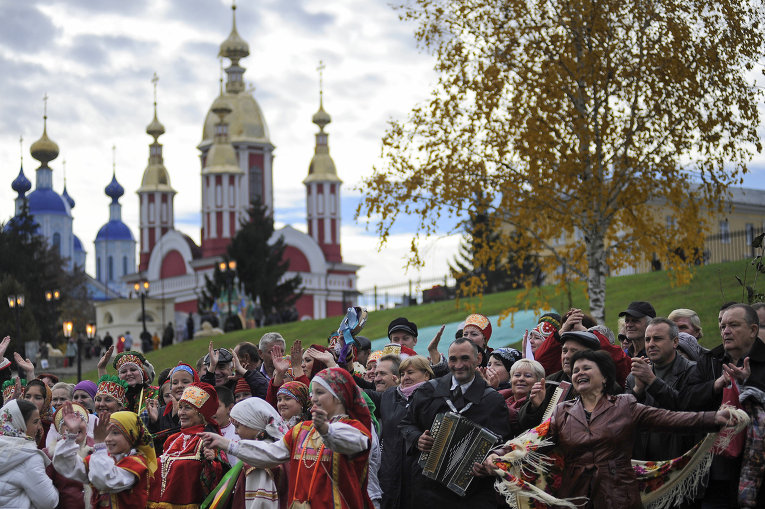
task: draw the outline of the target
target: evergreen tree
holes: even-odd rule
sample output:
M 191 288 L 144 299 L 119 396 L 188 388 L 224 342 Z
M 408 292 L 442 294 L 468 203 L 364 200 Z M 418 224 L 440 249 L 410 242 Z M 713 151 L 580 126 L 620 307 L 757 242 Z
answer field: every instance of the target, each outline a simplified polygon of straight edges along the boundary
M 24 295 L 25 304 L 20 313 L 20 338 L 16 338 L 15 314 L 6 306 L 2 306 L 3 311 L 0 315 L 0 335 L 10 335 L 14 339 L 5 357 L 12 356 L 13 351 L 24 353 L 24 343 L 28 341 L 45 341 L 55 343 L 62 336 L 59 318 L 62 314 L 80 324 L 92 321 L 95 315 L 87 293 L 85 273 L 79 268 L 70 273 L 64 269 L 64 261 L 56 248 L 49 246 L 45 238 L 40 235 L 39 226 L 30 215 L 26 203 L 20 213 L 0 227 L 0 273 L 5 275 L 0 282 L 1 297 L 6 301 L 8 295 Z M 60 301 L 53 303 L 45 301 L 45 292 L 49 290 L 60 290 Z
M 519 288 L 525 285 L 540 286 L 544 278 L 536 256 L 528 254 L 518 254 L 520 250 L 509 250 L 505 255 L 501 246 L 521 242 L 521 237 L 515 232 L 503 233 L 510 239 L 503 239 L 503 234 L 497 227 L 496 217 L 485 203 L 482 193 L 478 190 L 474 209 L 470 211 L 470 217 L 464 223 L 467 236 L 460 245 L 458 253 L 449 267 L 461 294 L 467 296 L 491 293 Z
M 299 289 L 303 279 L 298 275 L 282 280 L 289 268 L 289 262 L 284 258 L 285 246 L 282 236 L 274 242 L 268 243 L 274 232 L 274 220 L 266 207 L 257 202 L 253 202 L 249 211 L 249 220 L 242 222 L 242 227 L 235 236 L 228 249 L 228 254 L 237 264 L 237 274 L 246 294 L 254 301 L 258 299 L 266 317 L 275 311 L 279 316 L 285 310 L 292 306 L 302 293 Z

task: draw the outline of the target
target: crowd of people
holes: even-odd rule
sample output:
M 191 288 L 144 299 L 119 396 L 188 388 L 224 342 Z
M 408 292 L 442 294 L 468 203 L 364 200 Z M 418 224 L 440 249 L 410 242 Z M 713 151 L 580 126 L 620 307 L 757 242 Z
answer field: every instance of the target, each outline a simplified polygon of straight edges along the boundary
M 709 508 L 764 507 L 765 357 L 765 304 L 727 303 L 720 308 L 713 349 L 703 348 L 700 316 L 690 309 L 677 309 L 661 318 L 649 302 L 635 301 L 621 312 L 614 332 L 578 309 L 542 315 L 535 327 L 524 335 L 521 348 L 491 348 L 492 324 L 484 314 L 469 314 L 447 346 L 441 329 L 427 344 L 427 357 L 415 354 L 419 327 L 403 316 L 388 324 L 388 344 L 374 353 L 370 340 L 360 335 L 362 308 L 352 308 L 340 329 L 324 344 L 287 343 L 277 331 L 264 334 L 257 343 L 242 342 L 232 349 L 210 347 L 201 359 L 183 359 L 157 373 L 141 352 L 108 348 L 98 363 L 99 380 L 68 384 L 49 373 L 36 373 L 34 363 L 14 353 L 17 374 L 4 356 L 11 339 L 0 342 L 3 405 L 0 411 L 0 508 L 287 508 L 386 509 L 531 506 L 613 508 L 636 508 L 659 499 L 667 507 Z M 472 429 L 489 438 L 487 450 L 476 454 Z M 445 463 L 435 476 L 423 471 L 435 460 Z

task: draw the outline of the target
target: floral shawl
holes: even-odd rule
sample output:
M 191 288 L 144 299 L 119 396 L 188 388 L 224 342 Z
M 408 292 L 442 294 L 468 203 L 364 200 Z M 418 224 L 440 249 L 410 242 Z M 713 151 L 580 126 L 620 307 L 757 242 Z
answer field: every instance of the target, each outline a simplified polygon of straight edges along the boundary
M 511 508 L 560 506 L 574 509 L 587 503 L 586 498 L 560 499 L 553 494 L 561 484 L 564 464 L 562 456 L 554 447 L 551 452 L 543 453 L 538 449 L 555 445 L 549 438 L 549 420 L 511 440 L 504 446 L 511 450 L 495 461 L 497 478 L 494 488 L 504 497 Z M 727 447 L 726 440 L 717 433 L 709 433 L 702 441 L 680 457 L 664 461 L 645 461 L 631 460 L 640 489 L 642 503 L 651 509 L 668 509 L 682 502 L 686 497 L 694 494 L 710 468 L 713 454 Z M 737 417 L 731 436 L 747 426 L 750 420 L 744 411 L 728 408 Z

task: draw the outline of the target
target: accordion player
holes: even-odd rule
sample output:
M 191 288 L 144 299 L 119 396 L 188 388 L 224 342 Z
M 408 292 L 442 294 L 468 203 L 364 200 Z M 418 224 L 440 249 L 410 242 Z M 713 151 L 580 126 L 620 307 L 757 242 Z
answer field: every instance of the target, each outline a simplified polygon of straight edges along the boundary
M 439 482 L 458 495 L 463 496 L 474 477 L 472 473 L 473 463 L 481 463 L 500 439 L 498 435 L 476 424 L 459 414 L 451 412 L 436 415 L 431 431 L 434 441 L 433 447 L 430 451 L 421 453 L 419 463 L 423 470 L 423 475 Z

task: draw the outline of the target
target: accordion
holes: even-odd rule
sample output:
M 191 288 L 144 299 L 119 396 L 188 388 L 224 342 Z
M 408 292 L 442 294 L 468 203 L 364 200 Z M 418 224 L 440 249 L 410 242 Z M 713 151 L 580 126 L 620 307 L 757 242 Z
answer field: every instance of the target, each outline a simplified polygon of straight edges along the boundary
M 421 453 L 419 464 L 423 469 L 423 475 L 438 482 L 460 496 L 464 496 L 473 478 L 472 467 L 474 462 L 482 462 L 491 450 L 500 439 L 498 435 L 476 424 L 457 413 L 449 412 L 436 415 L 430 432 L 435 440 L 431 451 Z

